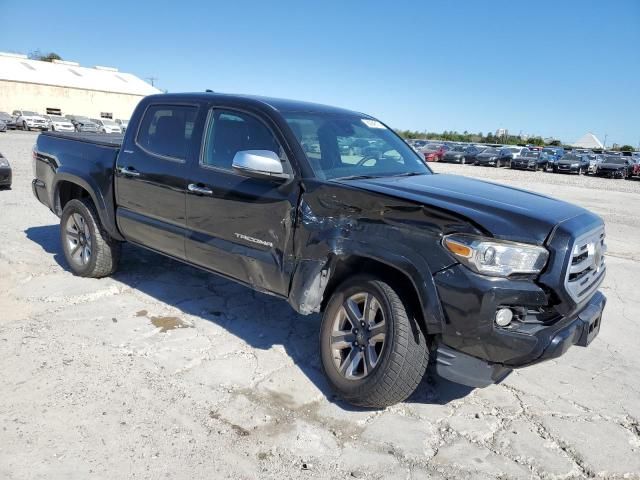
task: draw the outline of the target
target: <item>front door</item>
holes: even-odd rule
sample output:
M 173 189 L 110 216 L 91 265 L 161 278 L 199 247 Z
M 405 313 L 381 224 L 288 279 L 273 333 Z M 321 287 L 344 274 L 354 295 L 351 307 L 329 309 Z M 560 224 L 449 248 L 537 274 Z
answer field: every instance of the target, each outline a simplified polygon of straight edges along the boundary
M 236 152 L 243 150 L 272 150 L 282 158 L 284 171 L 291 173 L 290 165 L 280 144 L 266 123 L 252 114 L 225 109 L 212 109 L 209 113 L 203 137 L 203 145 L 199 161 L 193 163 L 188 183 L 186 202 L 187 218 L 186 253 L 188 261 L 250 285 L 257 289 L 283 295 L 287 293 L 290 279 L 293 226 L 298 195 L 298 186 L 292 181 L 284 183 L 267 179 L 257 179 L 235 172 L 231 166 Z
M 188 160 L 193 151 L 191 138 L 198 107 L 189 105 L 149 104 L 140 122 L 140 127 L 135 138 L 127 142 L 118 156 L 115 181 L 117 205 L 116 217 L 119 229 L 126 239 L 180 259 L 185 259 L 184 241 L 186 222 L 186 195 Z

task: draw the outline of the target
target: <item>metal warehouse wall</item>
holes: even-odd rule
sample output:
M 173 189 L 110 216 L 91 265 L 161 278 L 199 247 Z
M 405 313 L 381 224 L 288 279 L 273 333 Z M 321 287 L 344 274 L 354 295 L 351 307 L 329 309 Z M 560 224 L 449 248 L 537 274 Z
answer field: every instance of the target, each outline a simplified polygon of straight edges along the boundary
M 0 80 L 0 110 L 11 114 L 14 109 L 29 110 L 45 114 L 47 108 L 59 108 L 63 115 L 69 114 L 84 115 L 91 118 L 99 118 L 102 112 L 112 113 L 112 118 L 129 119 L 134 109 L 143 96 L 99 91 L 85 90 L 73 88 L 15 82 Z

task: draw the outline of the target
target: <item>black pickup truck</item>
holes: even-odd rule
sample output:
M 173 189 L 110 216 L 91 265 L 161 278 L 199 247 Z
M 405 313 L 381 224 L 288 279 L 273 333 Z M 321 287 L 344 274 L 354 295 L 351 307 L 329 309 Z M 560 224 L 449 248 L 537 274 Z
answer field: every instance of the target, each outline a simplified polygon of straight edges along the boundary
M 327 106 L 278 99 L 208 93 L 150 95 L 136 109 L 124 137 L 75 133 L 42 133 L 35 144 L 33 192 L 39 200 L 61 218 L 61 239 L 66 260 L 75 275 L 100 278 L 116 271 L 122 241 L 128 241 L 284 299 L 300 314 L 323 312 L 318 353 L 330 385 L 345 399 L 357 405 L 383 407 L 405 399 L 418 387 L 430 361 L 442 377 L 477 388 L 501 381 L 511 370 L 560 356 L 572 345 L 587 346 L 598 333 L 606 298 L 597 290 L 605 274 L 605 233 L 602 219 L 582 208 L 534 193 L 454 175 L 434 174 L 419 156 L 387 126 L 368 115 Z

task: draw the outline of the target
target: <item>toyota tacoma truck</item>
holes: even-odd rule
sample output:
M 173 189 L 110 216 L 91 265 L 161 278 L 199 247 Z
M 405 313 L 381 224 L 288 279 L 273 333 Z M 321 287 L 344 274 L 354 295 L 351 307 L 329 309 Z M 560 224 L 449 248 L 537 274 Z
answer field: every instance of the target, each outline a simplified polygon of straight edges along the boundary
M 129 242 L 286 300 L 300 314 L 322 313 L 319 338 L 319 357 L 330 386 L 345 400 L 361 406 L 384 407 L 406 399 L 416 389 L 430 364 L 441 377 L 475 388 L 502 381 L 512 370 L 559 357 L 572 345 L 587 346 L 598 333 L 606 299 L 598 289 L 605 275 L 605 229 L 601 218 L 583 208 L 535 193 L 455 175 L 434 174 L 419 155 L 388 127 L 371 116 L 339 108 L 288 100 L 211 93 L 161 94 L 142 99 L 124 136 L 50 132 L 39 135 L 34 150 L 33 195 L 60 218 L 60 235 L 66 261 L 76 276 L 105 277 L 116 271 L 123 242 Z M 375 150 L 339 148 L 360 142 L 376 146 Z

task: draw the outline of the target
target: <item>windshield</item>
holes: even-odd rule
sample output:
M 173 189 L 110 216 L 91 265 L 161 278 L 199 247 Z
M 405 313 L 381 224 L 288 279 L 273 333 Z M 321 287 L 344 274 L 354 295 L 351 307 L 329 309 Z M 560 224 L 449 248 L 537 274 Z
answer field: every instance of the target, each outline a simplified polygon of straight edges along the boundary
M 30 111 L 23 111 L 22 114 L 24 116 L 37 116 L 38 114 L 34 112 Z
M 49 118 L 51 121 L 58 122 L 68 122 L 68 119 L 65 118 L 60 116 L 50 115 Z
M 620 157 L 612 156 L 607 156 L 609 157 L 605 157 L 604 163 L 613 164 L 623 165 L 626 164 L 626 159 Z
M 353 115 L 310 113 L 284 113 L 285 118 L 304 150 L 314 172 L 319 179 L 333 179 L 345 177 L 381 177 L 414 174 L 431 174 L 430 170 L 413 150 L 392 131 L 388 129 L 378 121 Z
M 487 148 L 481 153 L 486 154 L 498 154 L 498 150 L 494 148 Z
M 103 125 L 113 126 L 117 126 L 117 125 L 113 120 L 107 119 L 100 119 Z
M 8 114 L 4 112 L 0 112 L 0 119 L 12 119 L 12 117 Z
M 537 158 L 540 156 L 540 152 L 532 151 L 527 151 L 522 154 L 522 157 L 529 158 Z
M 521 151 L 523 149 L 516 147 L 512 147 L 507 150 L 509 150 L 514 153 L 517 153 Z
M 452 149 L 453 152 L 464 152 L 466 149 L 466 147 L 461 146 L 457 146 Z

